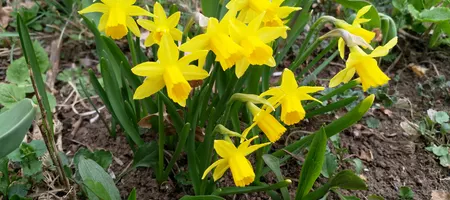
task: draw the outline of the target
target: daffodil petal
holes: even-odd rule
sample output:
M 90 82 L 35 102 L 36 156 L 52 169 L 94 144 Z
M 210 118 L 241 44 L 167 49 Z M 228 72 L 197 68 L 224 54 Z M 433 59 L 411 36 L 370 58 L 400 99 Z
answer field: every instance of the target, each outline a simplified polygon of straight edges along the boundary
M 387 84 L 390 79 L 387 75 L 384 74 L 378 66 L 378 64 L 376 60 L 372 58 L 368 57 L 370 58 L 366 60 L 364 60 L 364 65 L 359 66 L 355 67 L 357 72 L 360 77 L 362 86 L 363 87 L 363 91 L 367 91 L 370 87 L 376 87 L 381 86 Z
M 172 38 L 170 35 L 171 34 L 164 34 L 162 37 L 160 44 L 160 48 L 158 51 L 158 58 L 162 64 L 163 63 L 170 64 L 175 62 L 178 61 L 179 56 L 179 52 L 177 47 Z
M 259 15 L 251 21 L 250 22 L 248 25 L 248 28 L 251 30 L 256 31 L 260 28 L 263 17 L 264 19 L 264 14 L 266 13 L 262 13 Z
M 313 93 L 324 90 L 325 89 L 324 87 L 314 86 L 302 86 L 298 88 L 297 89 L 297 93 Z
M 142 99 L 148 97 L 162 89 L 164 86 L 164 82 L 162 78 L 158 77 L 153 78 L 149 77 L 137 88 L 134 94 L 133 99 Z
M 242 77 L 244 75 L 250 64 L 246 58 L 245 58 L 238 60 L 236 64 L 236 68 L 235 73 L 238 78 Z
M 279 18 L 283 19 L 289 16 L 292 12 L 297 11 L 302 9 L 299 7 L 293 7 L 283 6 L 278 9 L 277 14 Z
M 270 88 L 266 91 L 262 93 L 259 95 L 260 97 L 271 96 L 278 96 L 283 94 L 283 91 L 278 87 L 272 87 Z
M 202 68 L 192 65 L 188 65 L 190 66 L 183 67 L 180 69 L 183 75 L 187 81 L 194 80 L 201 80 L 209 76 L 208 72 Z
M 145 62 L 140 64 L 139 64 L 131 69 L 133 73 L 139 76 L 156 77 L 161 77 L 165 69 L 164 68 L 160 63 L 154 62 Z
M 106 24 L 108 20 L 109 15 L 108 12 L 105 12 L 101 17 L 99 21 L 99 23 L 98 27 L 99 31 L 101 31 L 105 30 Z
M 186 52 L 193 52 L 201 50 L 208 50 L 209 38 L 210 37 L 206 34 L 202 34 L 192 38 L 192 39 L 186 42 L 179 47 L 180 50 Z
M 179 41 L 181 41 L 182 37 L 182 33 L 183 34 L 180 30 L 175 28 L 171 28 L 170 31 L 170 33 L 174 40 Z
M 388 54 L 390 49 L 391 49 L 397 44 L 398 38 L 396 37 L 392 39 L 387 43 L 383 46 L 379 46 L 372 51 L 369 55 L 371 57 L 380 57 L 384 56 Z
M 351 67 L 348 67 L 342 70 L 338 73 L 331 79 L 329 83 L 329 87 L 335 87 L 341 83 L 346 81 L 348 77 L 353 77 L 353 76 L 355 72 Z
M 126 20 L 127 26 L 130 30 L 135 36 L 140 37 L 140 32 L 139 28 L 133 18 L 129 16 L 127 16 L 127 22 Z
M 268 142 L 266 143 L 259 144 L 253 145 L 252 145 L 246 148 L 241 151 L 244 155 L 245 156 L 246 156 L 263 147 L 264 147 L 272 143 Z
M 282 77 L 281 87 L 283 91 L 294 91 L 297 89 L 298 85 L 297 81 L 293 72 L 287 68 L 285 68 L 283 72 Z
M 168 23 L 169 27 L 175 27 L 177 26 L 181 16 L 181 12 L 178 11 L 178 12 L 173 13 L 167 20 L 167 25 Z
M 163 8 L 159 2 L 155 2 L 154 7 L 154 13 L 156 17 L 154 18 L 155 22 L 159 21 L 164 22 L 167 20 L 167 17 L 165 12 Z
M 207 50 L 203 50 L 201 51 L 196 51 L 192 53 L 186 55 L 181 58 L 178 62 L 179 65 L 182 66 L 187 66 L 192 62 L 196 60 L 203 61 L 206 57 L 208 52 Z M 199 63 L 199 66 L 202 67 L 204 63 Z
M 363 7 L 359 10 L 358 11 L 356 15 L 355 20 L 356 21 L 357 21 L 371 9 L 372 5 L 368 5 Z
M 260 39 L 265 43 L 269 43 L 280 37 L 284 34 L 285 34 L 288 29 L 288 27 L 262 27 L 264 28 L 260 28 L 257 32 Z
M 225 163 L 223 162 L 227 162 L 227 160 L 225 159 L 220 159 L 218 160 L 212 164 L 205 170 L 203 174 L 202 179 L 204 179 L 209 172 L 213 169 L 220 164 Z
M 240 142 L 242 143 L 247 137 L 247 136 L 251 129 L 257 125 L 255 121 L 254 123 L 253 123 L 247 128 L 242 132 L 242 137 Z
M 338 48 L 340 55 L 340 56 L 343 60 L 345 56 L 345 40 L 344 42 L 343 38 L 339 38 L 338 43 Z
M 225 140 L 214 140 L 214 148 L 219 156 L 223 158 L 227 158 L 231 156 L 232 156 L 233 152 L 237 151 L 237 150 L 233 143 L 230 142 Z
M 95 3 L 77 12 L 80 14 L 82 14 L 94 12 L 98 12 L 105 13 L 109 11 L 109 7 L 107 5 L 100 3 Z
M 229 166 L 228 162 L 220 162 L 222 163 L 218 164 L 214 171 L 213 176 L 214 181 L 216 181 L 221 178 L 226 171 L 229 167 Z
M 139 19 L 138 18 L 137 23 L 145 29 L 150 31 L 154 31 L 156 30 L 156 26 L 154 22 L 149 20 L 143 19 Z
M 129 6 L 126 11 L 129 16 L 153 16 L 153 14 L 146 10 L 138 6 Z

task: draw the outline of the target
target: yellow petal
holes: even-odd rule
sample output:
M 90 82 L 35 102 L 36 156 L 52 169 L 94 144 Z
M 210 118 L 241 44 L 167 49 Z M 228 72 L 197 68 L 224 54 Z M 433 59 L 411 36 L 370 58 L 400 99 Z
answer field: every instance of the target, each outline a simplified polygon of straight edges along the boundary
M 80 14 L 82 14 L 94 12 L 98 12 L 105 13 L 109 11 L 109 7 L 107 5 L 100 3 L 95 3 L 85 8 L 80 11 L 77 12 Z
M 295 11 L 301 10 L 301 8 L 299 7 L 293 7 L 284 6 L 280 7 L 277 11 L 277 15 L 282 19 L 287 18 L 290 14 L 291 13 Z
M 378 66 L 376 60 L 372 58 L 369 58 L 363 62 L 365 64 L 355 67 L 356 71 L 360 77 L 363 89 L 363 91 L 367 91 L 370 87 L 376 87 L 381 86 L 387 84 L 390 79 L 387 75 L 384 74 Z
M 165 23 L 167 19 L 166 14 L 163 8 L 159 2 L 155 2 L 154 7 L 154 13 L 156 17 L 154 19 L 156 23 L 161 22 L 161 23 Z
M 294 95 L 287 95 L 283 100 L 281 104 L 281 120 L 287 125 L 292 125 L 297 123 L 305 117 L 305 112 L 300 102 L 300 99 Z
M 364 15 L 370 10 L 372 6 L 370 5 L 368 5 L 363 7 L 359 10 L 358 11 L 356 15 L 355 20 L 356 21 L 360 21 L 360 18 Z
M 284 34 L 286 33 L 286 32 L 289 28 L 285 26 L 286 27 L 264 27 L 258 30 L 257 32 L 260 39 L 265 43 L 269 43 L 280 37 Z
M 126 13 L 130 16 L 154 16 L 153 14 L 146 10 L 138 6 L 130 6 L 126 8 Z
M 266 111 L 263 111 L 258 114 L 257 124 L 258 126 L 272 143 L 276 142 L 284 133 L 287 129 L 274 118 L 271 114 Z
M 192 65 L 188 65 L 190 66 L 183 67 L 179 70 L 181 70 L 183 75 L 187 81 L 194 80 L 200 80 L 204 79 L 209 76 L 208 72 L 202 68 Z
M 313 93 L 324 90 L 325 89 L 324 87 L 312 86 L 302 86 L 298 88 L 297 89 L 297 93 Z
M 228 158 L 237 152 L 237 150 L 233 143 L 230 142 L 225 140 L 214 140 L 214 148 L 218 155 L 223 158 Z
M 229 26 L 229 30 L 230 36 L 235 42 L 240 43 L 240 42 L 248 33 L 248 29 L 246 25 L 242 22 L 237 20 L 230 20 Z
M 215 182 L 216 181 L 221 178 L 226 171 L 229 167 L 229 166 L 228 162 L 221 162 L 215 169 L 213 174 L 213 178 Z
M 159 59 L 161 63 L 170 64 L 177 62 L 179 57 L 179 53 L 178 49 L 171 36 L 169 35 L 171 34 L 164 34 L 162 37 L 160 44 L 159 43 L 160 47 L 157 53 Z
M 140 32 L 139 28 L 133 18 L 129 16 L 127 16 L 127 22 L 126 20 L 127 26 L 130 30 L 135 36 L 140 37 Z
M 297 81 L 293 72 L 287 68 L 285 68 L 282 75 L 281 89 L 286 92 L 293 91 L 294 91 L 297 89 L 298 85 Z
M 108 20 L 109 15 L 106 11 L 106 13 L 104 13 L 101 17 L 99 21 L 99 23 L 98 27 L 99 31 L 103 31 L 105 30 L 106 24 Z
M 271 96 L 280 96 L 284 94 L 282 90 L 278 87 L 271 87 L 273 88 L 269 88 L 268 90 L 264 92 L 259 95 L 260 97 Z
M 146 62 L 139 64 L 131 69 L 133 73 L 139 76 L 156 77 L 160 77 L 163 75 L 164 71 L 164 67 L 160 64 L 156 62 Z
M 186 104 L 186 100 L 188 97 L 192 89 L 191 87 L 183 75 L 178 67 L 168 67 L 170 68 L 166 68 L 163 74 L 164 80 L 167 90 L 169 98 L 170 98 L 181 106 L 184 107 Z
M 136 90 L 134 94 L 133 99 L 142 99 L 148 97 L 153 94 L 157 92 L 163 88 L 164 86 L 164 82 L 162 78 L 160 77 L 156 77 L 154 78 L 148 78 L 144 81 L 142 85 L 139 86 Z
M 266 146 L 272 143 L 269 142 L 260 144 L 258 144 L 249 146 L 247 145 L 252 141 L 253 137 L 252 139 L 245 141 L 242 145 L 245 143 L 249 143 L 247 144 L 246 144 L 248 147 L 240 149 L 238 150 L 245 156 L 246 156 L 261 148 Z M 257 137 L 256 135 L 254 138 Z
M 209 172 L 214 168 L 219 165 L 223 163 L 227 163 L 227 160 L 225 159 L 220 159 L 218 160 L 212 164 L 205 170 L 203 174 L 202 179 L 204 179 Z
M 200 61 L 199 62 L 198 67 L 199 65 L 201 69 L 203 67 L 204 61 L 205 60 L 208 53 L 208 51 L 207 50 L 204 50 L 200 51 L 196 51 L 192 53 L 186 55 L 181 58 L 178 62 L 178 66 L 186 66 L 190 65 L 190 63 L 196 60 Z
M 345 83 L 347 82 L 354 76 L 355 70 L 353 67 L 346 67 L 346 68 L 342 70 L 338 73 L 330 80 L 329 87 L 335 87 L 341 83 L 343 82 Z
M 390 49 L 391 49 L 397 44 L 398 38 L 396 37 L 394 38 L 393 38 L 387 43 L 383 46 L 379 46 L 372 51 L 369 55 L 371 57 L 380 57 L 384 56 L 388 54 Z
M 183 34 L 180 30 L 175 28 L 171 28 L 170 31 L 170 33 L 173 39 L 177 41 L 181 41 L 182 37 L 182 33 Z
M 202 34 L 192 38 L 192 39 L 186 42 L 179 47 L 180 50 L 186 52 L 193 52 L 201 50 L 209 50 L 208 46 L 209 42 L 209 36 L 206 34 Z
M 246 58 L 241 58 L 243 59 L 238 60 L 236 64 L 236 66 L 235 73 L 238 78 L 242 77 L 248 68 L 250 64 Z
M 147 47 L 151 46 L 156 43 L 151 33 L 150 35 L 148 35 L 144 42 L 144 45 Z
M 343 60 L 345 56 L 345 40 L 344 42 L 343 38 L 339 38 L 338 43 L 338 48 L 340 55 L 340 56 Z
M 108 24 L 105 28 L 105 34 L 109 36 L 114 39 L 120 39 L 128 33 L 128 30 L 125 24 L 118 24 L 114 26 L 108 26 Z M 112 19 L 107 19 L 110 20 Z
M 261 13 L 248 24 L 248 28 L 253 31 L 257 31 L 260 28 L 263 17 L 264 19 L 264 14 L 266 13 Z
M 137 23 L 145 29 L 150 31 L 154 31 L 156 30 L 156 26 L 154 22 L 149 20 L 143 19 L 139 19 L 138 18 Z
M 167 23 L 169 27 L 177 27 L 178 23 L 180 19 L 181 14 L 179 11 L 174 13 L 167 19 Z
M 239 187 L 243 187 L 248 185 L 254 181 L 255 175 L 252 167 L 249 161 L 242 155 L 234 155 L 229 159 L 229 163 L 235 185 Z
M 240 142 L 242 143 L 247 137 L 247 136 L 251 129 L 257 125 L 256 122 L 252 124 L 242 132 L 242 137 Z

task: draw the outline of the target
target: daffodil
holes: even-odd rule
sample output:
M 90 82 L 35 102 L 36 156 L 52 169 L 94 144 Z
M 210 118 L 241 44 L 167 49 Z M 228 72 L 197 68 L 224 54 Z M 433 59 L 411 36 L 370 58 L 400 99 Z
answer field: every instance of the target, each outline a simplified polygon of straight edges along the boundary
M 291 12 L 297 11 L 301 9 L 300 7 L 296 7 L 282 6 L 280 5 L 285 1 L 283 0 L 272 0 L 269 5 L 265 11 L 265 14 L 263 20 L 264 25 L 267 26 L 275 27 L 284 26 L 285 22 L 283 20 L 288 17 Z M 286 39 L 287 35 L 286 35 L 285 35 L 281 37 Z
M 228 4 L 226 6 L 229 10 L 233 10 L 240 11 L 237 19 L 245 23 L 248 23 L 256 17 L 263 13 L 264 12 L 268 9 L 271 3 L 269 0 L 230 0 Z
M 165 87 L 167 88 L 168 96 L 175 102 L 184 107 L 189 94 L 192 89 L 187 81 L 194 80 L 202 80 L 208 76 L 208 72 L 203 69 L 202 67 L 208 51 L 198 51 L 185 56 L 179 59 L 179 51 L 173 40 L 169 34 L 162 35 L 162 37 L 157 54 L 159 60 L 156 62 L 144 62 L 132 68 L 132 72 L 137 75 L 146 77 L 142 85 L 137 88 L 134 94 L 134 99 L 141 99 L 150 96 Z M 190 64 L 194 60 L 199 60 L 199 67 Z
M 230 20 L 230 35 L 232 39 L 236 42 L 242 47 L 242 51 L 243 57 L 236 62 L 236 68 L 235 73 L 238 78 L 242 76 L 248 68 L 250 64 L 255 65 L 267 65 L 271 67 L 277 66 L 272 55 L 274 50 L 266 43 L 269 43 L 283 35 L 288 28 L 287 26 L 279 27 L 261 27 L 262 18 L 264 17 L 264 13 L 253 19 L 247 26 L 247 25 L 240 21 L 236 20 Z
M 235 16 L 236 12 L 228 11 L 224 18 L 220 22 L 214 17 L 209 18 L 206 33 L 196 36 L 190 40 L 180 46 L 180 50 L 187 52 L 194 52 L 200 50 L 209 50 L 213 51 L 216 56 L 216 61 L 219 61 L 224 71 L 231 68 L 242 55 L 241 54 L 242 48 L 231 39 L 228 34 L 228 27 L 230 19 Z
M 274 143 L 275 142 L 284 134 L 287 129 L 280 123 L 270 114 L 271 110 L 269 109 L 261 109 L 252 103 L 248 102 L 247 105 L 253 116 L 253 123 L 246 129 L 243 131 L 241 142 L 246 138 L 250 130 L 257 125 L 265 135 L 266 135 L 270 142 Z
M 394 47 L 397 43 L 397 36 L 389 41 L 386 45 L 375 48 L 370 54 L 366 54 L 362 49 L 357 46 L 350 47 L 350 52 L 349 56 L 347 60 L 345 69 L 341 71 L 333 77 L 330 81 L 329 86 L 334 87 L 341 83 L 345 83 L 349 82 L 356 72 L 359 75 L 362 85 L 364 92 L 371 87 L 376 87 L 384 85 L 391 79 L 383 73 L 379 67 L 376 60 L 374 58 L 383 56 L 387 55 L 390 49 Z
M 324 87 L 315 87 L 305 86 L 299 87 L 292 71 L 286 68 L 283 73 L 282 78 L 282 82 L 280 86 L 271 88 L 259 96 L 271 96 L 268 100 L 275 108 L 281 105 L 281 119 L 284 123 L 288 125 L 292 125 L 297 123 L 305 117 L 305 111 L 301 103 L 302 100 L 312 100 L 321 102 L 308 94 L 309 93 L 313 93 L 319 91 L 324 90 Z
M 82 10 L 77 13 L 82 14 L 94 12 L 99 12 L 103 13 L 100 19 L 98 27 L 99 31 L 105 31 L 106 35 L 107 35 L 114 39 L 120 39 L 128 33 L 128 27 L 132 33 L 140 38 L 140 30 L 132 16 L 154 16 L 146 10 L 134 5 L 135 0 L 102 0 L 103 3 L 95 3 Z
M 371 31 L 369 31 L 361 27 L 361 24 L 370 21 L 370 19 L 366 19 L 361 17 L 368 12 L 371 8 L 371 4 L 367 6 L 363 7 L 358 11 L 354 20 L 352 24 L 351 25 L 346 22 L 342 20 L 336 20 L 335 23 L 338 28 L 341 28 L 346 30 L 352 34 L 355 35 L 362 37 L 368 44 L 375 37 L 375 33 Z M 338 48 L 340 53 L 340 57 L 344 59 L 345 51 L 345 43 L 344 41 L 341 37 L 338 42 Z
M 154 15 L 155 13 L 154 21 L 143 19 L 137 19 L 137 23 L 144 28 L 150 31 L 150 35 L 145 39 L 144 45 L 148 47 L 154 44 L 159 44 L 163 35 L 169 33 L 174 40 L 179 41 L 182 39 L 182 32 L 176 28 L 180 19 L 181 12 L 176 12 L 167 18 L 166 14 L 163 8 L 160 3 L 156 2 L 154 5 Z
M 266 143 L 254 145 L 249 145 L 253 140 L 257 138 L 257 136 L 241 143 L 237 148 L 231 141 L 227 140 L 214 140 L 214 148 L 218 154 L 221 158 L 212 164 L 207 168 L 203 174 L 202 179 L 204 179 L 209 172 L 214 168 L 213 179 L 215 181 L 221 178 L 228 168 L 230 168 L 235 185 L 239 187 L 243 187 L 248 185 L 253 182 L 255 178 L 255 174 L 252 166 L 250 162 L 246 157 L 248 155 L 260 148 L 270 144 L 271 143 Z

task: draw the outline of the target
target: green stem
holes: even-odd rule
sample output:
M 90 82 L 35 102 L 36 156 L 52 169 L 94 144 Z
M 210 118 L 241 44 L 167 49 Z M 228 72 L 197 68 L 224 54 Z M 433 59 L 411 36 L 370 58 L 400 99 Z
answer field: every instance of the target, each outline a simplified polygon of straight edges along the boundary
M 169 163 L 166 168 L 162 177 L 162 180 L 167 180 L 169 174 L 173 166 L 180 156 L 182 151 L 183 150 L 186 143 L 186 141 L 190 128 L 190 124 L 188 123 L 186 123 L 181 133 L 180 134 L 180 138 L 174 153 Z
M 232 187 L 220 188 L 215 191 L 212 195 L 224 196 L 229 195 L 240 194 L 256 192 L 267 191 L 272 190 L 276 190 L 280 188 L 286 187 L 292 183 L 292 181 L 288 179 L 285 180 L 272 185 L 253 186 L 243 187 Z
M 333 48 L 337 45 L 337 40 L 335 39 L 323 50 L 316 56 L 315 57 L 307 66 L 303 69 L 302 70 L 297 77 L 299 79 L 304 76 L 304 75 L 307 72 L 319 61 Z
M 158 130 L 159 134 L 158 145 L 158 160 L 159 158 L 158 165 L 158 171 L 157 175 L 158 183 L 162 183 L 163 179 L 164 167 L 164 145 L 165 141 L 164 122 L 164 110 L 163 112 L 164 107 L 164 103 L 162 99 L 161 94 L 158 94 L 158 110 L 159 114 L 158 123 Z
M 136 50 L 135 43 L 132 37 L 132 33 L 130 32 L 129 31 L 127 35 L 127 39 L 128 41 L 129 47 L 131 54 L 133 66 L 136 66 L 138 63 L 138 58 Z

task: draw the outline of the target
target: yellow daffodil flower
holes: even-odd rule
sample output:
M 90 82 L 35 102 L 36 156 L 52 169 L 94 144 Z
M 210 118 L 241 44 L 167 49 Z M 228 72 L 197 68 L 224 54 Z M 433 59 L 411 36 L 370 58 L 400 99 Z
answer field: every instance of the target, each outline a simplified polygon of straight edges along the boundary
M 214 140 L 214 148 L 221 159 L 215 162 L 207 168 L 203 174 L 202 179 L 204 179 L 209 172 L 214 168 L 213 179 L 215 181 L 222 177 L 228 168 L 230 168 L 233 178 L 235 185 L 239 187 L 244 187 L 248 185 L 253 182 L 255 178 L 255 174 L 252 166 L 250 162 L 246 157 L 248 155 L 260 148 L 270 144 L 271 143 L 266 143 L 254 145 L 249 145 L 253 140 L 257 138 L 257 136 L 243 142 L 236 148 L 234 144 L 230 141 L 226 140 Z
M 330 80 L 329 87 L 335 87 L 341 83 L 345 83 L 349 82 L 356 72 L 359 75 L 362 85 L 364 92 L 371 87 L 376 87 L 381 86 L 387 83 L 391 79 L 386 75 L 384 74 L 379 67 L 376 60 L 373 58 L 377 57 L 381 57 L 387 55 L 390 49 L 394 47 L 397 43 L 397 36 L 389 41 L 386 45 L 377 47 L 369 54 L 367 54 L 360 48 L 358 46 L 350 47 L 350 52 L 349 57 L 347 60 L 345 69 L 341 71 L 337 74 Z
M 137 23 L 144 28 L 150 31 L 150 35 L 145 39 L 144 45 L 148 47 L 154 44 L 159 44 L 163 35 L 169 33 L 174 40 L 179 41 L 182 39 L 182 32 L 176 28 L 179 22 L 181 13 L 177 11 L 167 18 L 166 14 L 163 8 L 160 3 L 156 2 L 154 5 L 154 15 L 155 13 L 154 21 L 143 19 L 137 19 Z
M 103 3 L 95 3 L 77 13 L 82 14 L 94 12 L 99 12 L 103 13 L 100 19 L 98 27 L 99 31 L 105 31 L 106 35 L 107 35 L 114 39 L 120 39 L 128 33 L 128 27 L 132 33 L 138 37 L 140 37 L 140 30 L 132 16 L 154 16 L 150 12 L 137 6 L 134 6 L 135 0 L 102 0 Z
M 237 19 L 245 23 L 248 23 L 256 17 L 263 13 L 264 12 L 268 9 L 271 3 L 269 0 L 230 0 L 230 2 L 225 6 L 230 10 L 240 11 Z
M 368 12 L 371 8 L 373 6 L 369 5 L 360 9 L 357 13 L 352 25 L 351 25 L 346 22 L 342 20 L 336 20 L 335 25 L 339 28 L 345 29 L 346 30 L 352 34 L 355 35 L 362 37 L 367 43 L 370 43 L 373 38 L 375 37 L 375 33 L 371 31 L 369 31 L 361 27 L 361 24 L 370 21 L 370 19 L 366 19 L 361 17 Z M 340 53 L 340 57 L 344 59 L 345 51 L 345 43 L 344 41 L 341 37 L 338 42 L 338 48 Z
M 209 50 L 213 51 L 216 56 L 216 61 L 219 61 L 223 69 L 226 70 L 232 67 L 241 56 L 242 48 L 231 39 L 228 34 L 228 27 L 230 19 L 236 15 L 236 12 L 228 11 L 224 18 L 220 22 L 215 18 L 209 18 L 206 33 L 196 36 L 190 40 L 180 46 L 180 50 L 187 52 L 194 52 L 200 50 Z
M 265 11 L 266 12 L 263 19 L 264 26 L 268 26 L 275 27 L 284 26 L 285 22 L 282 20 L 288 17 L 291 12 L 297 11 L 301 9 L 300 7 L 296 7 L 282 6 L 280 5 L 285 1 L 283 0 L 272 0 L 269 5 Z M 281 37 L 286 39 L 287 35 L 287 34 L 283 36 Z
M 248 102 L 247 105 L 253 116 L 253 123 L 243 132 L 241 142 L 246 138 L 249 132 L 253 127 L 257 125 L 265 135 L 266 135 L 270 142 L 274 143 L 275 142 L 282 136 L 287 129 L 273 117 L 270 113 L 271 111 L 268 109 L 261 109 L 252 103 Z
M 208 72 L 203 69 L 202 67 L 206 58 L 207 51 L 198 51 L 185 56 L 179 59 L 179 53 L 178 49 L 170 35 L 171 34 L 164 34 L 161 39 L 160 46 L 157 53 L 158 58 L 158 62 L 144 62 L 132 68 L 132 72 L 137 75 L 146 77 L 142 85 L 137 88 L 134 95 L 133 99 L 142 99 L 151 95 L 161 90 L 164 86 L 167 88 L 168 96 L 175 102 L 184 107 L 189 94 L 192 89 L 187 81 L 194 80 L 202 80 L 208 76 Z M 199 60 L 199 67 L 189 64 L 195 60 Z
M 280 86 L 271 88 L 265 92 L 259 95 L 263 97 L 267 96 L 271 96 L 268 100 L 275 108 L 281 105 L 281 120 L 287 125 L 292 125 L 297 123 L 305 117 L 305 111 L 301 103 L 302 100 L 312 100 L 320 102 L 320 101 L 312 97 L 307 93 L 313 93 L 319 91 L 324 90 L 324 87 L 314 87 L 306 86 L 298 87 L 298 85 L 293 72 L 286 68 L 283 73 L 282 78 L 282 82 Z
M 236 62 L 236 68 L 235 73 L 238 78 L 242 76 L 248 68 L 250 64 L 255 65 L 267 65 L 271 67 L 275 67 L 276 65 L 274 58 L 272 56 L 273 50 L 267 43 L 271 42 L 284 34 L 288 27 L 260 27 L 264 14 L 261 14 L 250 22 L 248 26 L 242 22 L 237 20 L 230 20 L 230 35 L 232 39 L 236 42 L 242 47 L 242 51 L 243 57 Z

